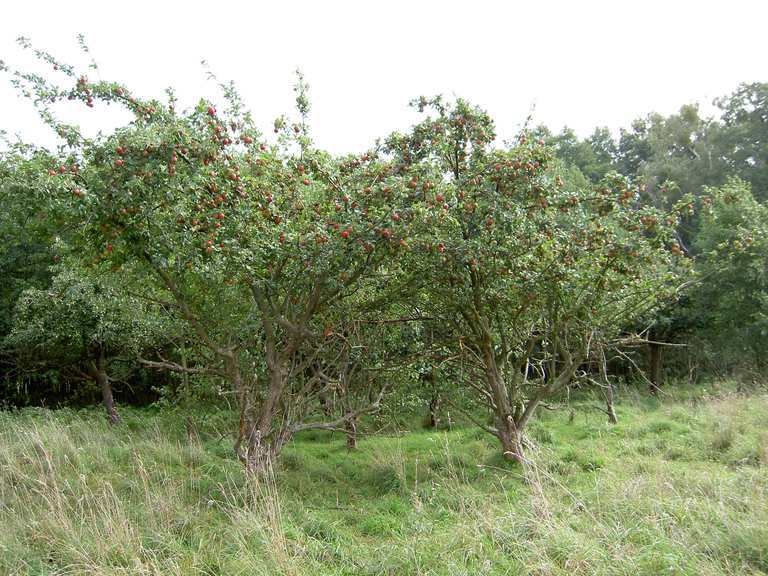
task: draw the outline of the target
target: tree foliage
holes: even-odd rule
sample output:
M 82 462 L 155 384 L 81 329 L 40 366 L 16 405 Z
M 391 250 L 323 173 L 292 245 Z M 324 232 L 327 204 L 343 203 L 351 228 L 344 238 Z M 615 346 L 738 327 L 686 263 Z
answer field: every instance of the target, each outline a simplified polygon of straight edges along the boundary
M 490 147 L 495 135 L 492 121 L 486 113 L 459 99 L 454 105 L 438 98 L 414 102 L 421 112 L 432 112 L 407 135 L 390 137 L 389 146 L 398 157 L 431 177 L 424 182 L 412 180 L 426 200 L 429 228 L 427 250 L 411 254 L 411 264 L 425 275 L 428 312 L 446 327 L 440 344 L 447 362 L 458 364 L 461 380 L 475 391 L 475 402 L 491 413 L 493 425 L 483 427 L 499 438 L 506 456 L 516 459 L 522 458 L 522 432 L 541 401 L 563 390 L 595 351 L 610 345 L 624 327 L 659 304 L 675 286 L 670 259 L 682 253 L 671 235 L 677 216 L 637 206 L 637 192 L 616 174 L 595 187 L 573 192 L 564 191 L 561 175 L 551 168 L 552 152 L 542 140 L 534 141 L 523 133 L 514 145 L 502 149 Z
M 236 407 L 235 452 L 251 473 L 266 470 L 296 433 L 311 429 L 343 430 L 354 448 L 359 420 L 391 398 L 390 416 L 413 397 L 430 403 L 433 418 L 443 400 L 497 437 L 506 457 L 522 461 L 526 427 L 540 405 L 578 381 L 608 380 L 606 355 L 648 324 L 679 326 L 692 318 L 711 343 L 719 335 L 757 356 L 765 338 L 765 211 L 743 182 L 725 179 L 732 172 L 761 187 L 765 170 L 765 85 L 745 85 L 719 103 L 721 118 L 703 118 L 694 104 L 672 115 L 648 114 L 614 137 L 606 127 L 581 140 L 573 130 L 525 129 L 508 143 L 498 144 L 491 116 L 465 101 L 421 97 L 412 103 L 422 117 L 408 132 L 391 134 L 364 153 L 338 157 L 316 147 L 311 137 L 308 86 L 297 74 L 295 113 L 276 118 L 269 138 L 257 128 L 233 84 L 219 84 L 221 97 L 181 111 L 172 89 L 164 99 L 143 99 L 120 83 L 92 79 L 44 51 L 33 52 L 55 75 L 4 69 L 61 140 L 56 153 L 19 145 L 0 161 L 0 193 L 10 209 L 0 217 L 0 267 L 10 273 L 0 304 L 16 313 L 5 343 L 27 362 L 71 370 L 100 384 L 111 420 L 117 420 L 109 384 L 136 365 L 217 382 Z M 83 106 L 95 115 L 107 104 L 128 111 L 130 122 L 90 138 L 56 114 L 65 105 Z M 678 305 L 679 291 L 690 271 L 693 255 L 703 282 Z M 695 213 L 697 197 L 707 210 Z
M 722 365 L 714 367 L 721 370 L 736 358 L 748 358 L 758 370 L 765 365 L 765 350 L 768 343 L 768 207 L 755 199 L 748 184 L 738 179 L 730 179 L 723 187 L 709 189 L 702 213 L 701 230 L 696 240 L 699 257 L 697 265 L 702 279 L 691 295 L 692 314 L 698 330 L 695 336 L 708 342 L 706 353 L 719 359 Z

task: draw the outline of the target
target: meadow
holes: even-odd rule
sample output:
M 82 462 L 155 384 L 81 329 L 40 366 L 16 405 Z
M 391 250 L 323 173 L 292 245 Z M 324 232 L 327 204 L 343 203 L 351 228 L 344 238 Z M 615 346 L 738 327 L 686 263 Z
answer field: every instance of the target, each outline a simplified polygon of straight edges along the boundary
M 639 574 L 746 575 L 768 574 L 768 395 L 763 388 L 739 393 L 733 385 L 722 383 L 706 387 L 669 389 L 659 400 L 629 388 L 618 391 L 618 425 L 611 425 L 589 397 L 579 399 L 558 410 L 543 410 L 531 429 L 532 448 L 524 467 L 501 460 L 495 440 L 472 426 L 458 423 L 450 430 L 425 430 L 418 426 L 361 437 L 357 451 L 347 451 L 342 433 L 318 432 L 299 435 L 286 450 L 272 475 L 247 482 L 241 465 L 231 454 L 229 411 L 125 409 L 122 425 L 110 428 L 100 411 L 30 409 L 0 413 L 0 575 L 222 574 L 305 575 L 635 575 Z

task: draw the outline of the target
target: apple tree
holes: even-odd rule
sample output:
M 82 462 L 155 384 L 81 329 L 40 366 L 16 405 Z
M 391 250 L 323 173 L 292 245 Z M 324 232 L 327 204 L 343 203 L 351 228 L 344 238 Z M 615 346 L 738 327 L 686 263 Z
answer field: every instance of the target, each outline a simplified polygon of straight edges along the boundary
M 35 54 L 61 78 L 62 86 L 36 73 L 12 72 L 15 84 L 32 99 L 44 120 L 64 139 L 60 166 L 52 165 L 42 174 L 38 191 L 70 232 L 70 240 L 88 261 L 106 264 L 119 279 L 126 268 L 141 275 L 154 299 L 185 324 L 199 350 L 200 364 L 188 367 L 162 358 L 147 361 L 147 366 L 190 373 L 209 374 L 226 380 L 238 401 L 240 420 L 236 451 L 251 473 L 267 468 L 293 434 L 300 430 L 343 423 L 378 407 L 379 396 L 331 422 L 322 421 L 318 398 L 330 384 L 311 369 L 332 344 L 345 302 L 358 293 L 375 290 L 397 274 L 400 257 L 409 250 L 409 238 L 420 221 L 409 207 L 420 202 L 393 165 L 374 150 L 361 155 L 336 158 L 313 147 L 307 123 L 309 106 L 302 78 L 297 85 L 297 119 L 277 118 L 271 144 L 262 136 L 231 85 L 222 85 L 223 105 L 203 100 L 191 110 L 180 111 L 171 91 L 167 101 L 142 99 L 120 84 L 89 79 L 44 51 Z M 67 101 L 96 109 L 106 105 L 121 106 L 133 115 L 131 123 L 91 139 L 56 118 L 55 107 Z
M 494 123 L 485 112 L 461 100 L 451 103 L 423 98 L 413 103 L 427 117 L 407 134 L 395 134 L 387 140 L 390 152 L 411 171 L 424 175 L 416 184 L 423 197 L 429 231 L 422 239 L 422 249 L 411 252 L 409 263 L 426 280 L 422 288 L 428 292 L 429 314 L 441 325 L 443 356 L 475 401 L 465 412 L 500 441 L 505 456 L 515 460 L 523 459 L 524 430 L 541 402 L 561 392 L 596 355 L 616 341 L 624 327 L 672 294 L 677 286 L 669 264 L 682 253 L 670 234 L 678 216 L 637 206 L 638 191 L 613 174 L 594 188 L 567 189 L 554 166 L 552 149 L 522 133 L 514 143 L 494 146 Z M 489 413 L 490 425 L 475 416 L 479 410 Z

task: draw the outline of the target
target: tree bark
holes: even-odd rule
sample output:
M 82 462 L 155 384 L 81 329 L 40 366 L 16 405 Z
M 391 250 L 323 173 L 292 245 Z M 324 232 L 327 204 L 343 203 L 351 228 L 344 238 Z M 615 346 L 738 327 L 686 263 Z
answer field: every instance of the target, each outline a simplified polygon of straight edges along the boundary
M 251 413 L 250 409 L 246 410 L 246 447 L 245 454 L 239 454 L 245 464 L 247 475 L 261 475 L 269 470 L 284 446 L 291 439 L 293 432 L 290 426 L 275 425 L 275 410 L 282 394 L 285 383 L 284 362 L 278 354 L 269 354 L 267 360 L 269 376 L 269 388 L 266 397 L 259 407 L 257 412 Z
M 431 398 L 429 404 L 429 419 L 428 424 L 430 428 L 434 429 L 438 428 L 440 421 L 439 415 L 440 405 L 440 397 L 439 393 L 434 393 Z
M 357 434 L 356 418 L 353 417 L 348 419 L 345 423 L 346 445 L 348 449 L 353 450 L 357 448 Z
M 505 379 L 505 371 L 510 367 L 503 358 L 498 363 L 494 355 L 492 341 L 488 337 L 482 346 L 488 400 L 495 417 L 496 428 L 493 432 L 501 442 L 504 457 L 521 463 L 525 461 L 524 455 L 525 439 L 523 433 L 541 402 L 562 390 L 571 381 L 576 370 L 581 361 L 581 357 L 576 358 L 567 350 L 558 348 L 558 353 L 562 358 L 563 366 L 559 373 L 555 370 L 556 366 L 555 361 L 551 362 L 545 385 L 541 386 L 530 398 L 524 400 L 521 391 L 520 375 L 516 372 L 507 373 L 511 380 Z
M 503 455 L 505 459 L 517 462 L 522 463 L 524 458 L 523 453 L 523 443 L 522 432 L 515 423 L 513 417 L 510 415 L 503 421 L 498 422 L 498 432 L 497 436 L 502 444 Z
M 318 397 L 322 412 L 325 416 L 329 418 L 333 416 L 333 404 L 329 398 L 327 393 L 321 393 Z
M 247 448 L 243 457 L 247 476 L 262 476 L 268 473 L 284 447 L 293 435 L 292 428 L 282 428 L 278 430 L 268 430 L 265 435 L 258 426 L 254 424 L 250 428 L 247 440 Z
M 275 458 L 277 455 L 274 450 L 274 446 L 267 442 L 263 442 L 258 429 L 252 427 L 251 432 L 247 440 L 247 449 L 244 461 L 246 473 L 249 477 L 260 476 L 268 472 L 271 468 Z
M 618 422 L 617 416 L 614 408 L 613 395 L 613 390 L 612 385 L 608 383 L 605 390 L 606 411 L 608 418 L 610 424 L 617 424 Z
M 604 350 L 601 347 L 599 358 L 600 374 L 603 382 L 602 389 L 606 404 L 606 412 L 610 424 L 617 424 L 618 422 L 617 416 L 614 407 L 614 397 L 612 384 L 608 374 L 608 366 Z
M 97 356 L 91 367 L 91 374 L 101 391 L 103 404 L 107 413 L 108 418 L 110 425 L 115 425 L 120 422 L 120 418 L 115 406 L 111 385 L 106 369 L 106 361 L 104 351 L 100 348 Z
M 521 432 L 522 428 L 517 425 L 503 376 L 494 354 L 493 345 L 489 337 L 483 343 L 483 359 L 485 366 L 485 374 L 488 391 L 493 404 L 496 426 L 496 434 L 502 446 L 502 453 L 504 458 L 518 462 L 523 462 L 523 446 Z

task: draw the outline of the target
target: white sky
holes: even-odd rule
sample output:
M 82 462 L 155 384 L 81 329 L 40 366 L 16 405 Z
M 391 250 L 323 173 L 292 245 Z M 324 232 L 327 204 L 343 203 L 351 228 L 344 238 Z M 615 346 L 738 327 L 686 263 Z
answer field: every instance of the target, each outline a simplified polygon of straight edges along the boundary
M 121 81 L 143 97 L 162 97 L 165 86 L 174 86 L 184 106 L 212 92 L 199 61 L 206 59 L 221 80 L 235 80 L 260 126 L 268 133 L 273 118 L 293 109 L 293 71 L 300 66 L 310 84 L 311 122 L 316 143 L 335 152 L 357 152 L 394 129 L 406 129 L 415 119 L 406 106 L 411 98 L 439 93 L 464 97 L 488 109 L 496 120 L 500 137 L 511 137 L 535 103 L 534 121 L 558 129 L 567 123 L 585 137 L 599 124 L 615 129 L 652 110 L 667 114 L 694 100 L 708 105 L 713 98 L 730 92 L 741 82 L 768 81 L 765 43 L 768 1 L 764 0 L 532 1 L 300 1 L 296 0 L 179 2 L 166 0 L 80 1 L 4 0 L 0 20 L 0 58 L 13 66 L 30 66 L 30 60 L 14 42 L 21 35 L 68 61 L 88 64 L 77 48 L 76 34 L 84 33 L 104 79 Z M 29 106 L 10 86 L 7 76 L 0 76 L 0 129 L 38 142 L 45 133 Z M 113 112 L 77 105 L 66 116 L 88 126 L 116 119 Z

